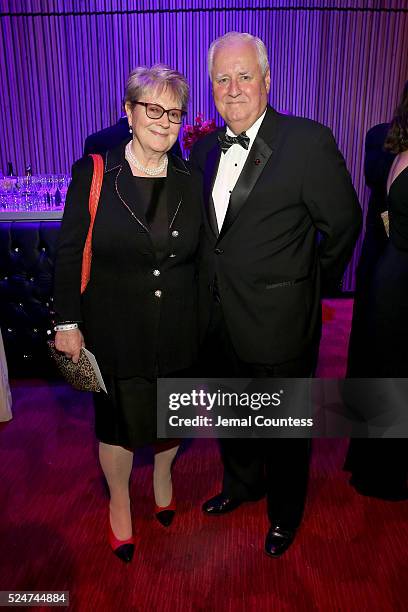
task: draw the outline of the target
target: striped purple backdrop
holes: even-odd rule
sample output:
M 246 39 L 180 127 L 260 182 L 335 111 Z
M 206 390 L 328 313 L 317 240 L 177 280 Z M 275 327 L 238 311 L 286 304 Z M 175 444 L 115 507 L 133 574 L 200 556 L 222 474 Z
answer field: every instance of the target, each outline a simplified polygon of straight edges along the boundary
M 314 119 L 331 127 L 344 154 L 364 211 L 367 204 L 367 191 L 364 184 L 363 163 L 364 136 L 368 128 L 377 123 L 390 119 L 403 84 L 408 77 L 408 0 L 372 1 L 291 0 L 246 2 L 242 0 L 216 2 L 208 0 L 60 0 L 0 0 L 0 130 L 1 136 L 0 167 L 4 172 L 7 160 L 13 161 L 15 170 L 22 172 L 27 162 L 31 162 L 34 172 L 68 172 L 73 161 L 81 155 L 85 136 L 116 121 L 121 113 L 121 102 L 126 75 L 135 65 L 165 62 L 185 73 L 193 88 L 188 118 L 190 123 L 199 111 L 207 118 L 214 117 L 220 122 L 212 100 L 206 65 L 206 53 L 211 40 L 230 30 L 245 31 L 261 37 L 268 48 L 272 75 L 271 104 L 276 108 Z M 344 289 L 353 290 L 355 265 L 359 251 L 358 247 L 345 277 Z

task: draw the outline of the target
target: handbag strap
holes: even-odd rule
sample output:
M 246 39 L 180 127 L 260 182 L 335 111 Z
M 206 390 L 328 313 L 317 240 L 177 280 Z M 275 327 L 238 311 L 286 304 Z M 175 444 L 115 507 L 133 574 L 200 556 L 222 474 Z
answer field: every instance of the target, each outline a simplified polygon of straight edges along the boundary
M 98 154 L 89 154 L 93 161 L 93 174 L 89 197 L 89 203 L 90 223 L 86 240 L 83 252 L 81 278 L 81 294 L 84 292 L 89 281 L 91 268 L 92 254 L 92 233 L 100 196 L 104 171 L 104 164 L 103 157 Z

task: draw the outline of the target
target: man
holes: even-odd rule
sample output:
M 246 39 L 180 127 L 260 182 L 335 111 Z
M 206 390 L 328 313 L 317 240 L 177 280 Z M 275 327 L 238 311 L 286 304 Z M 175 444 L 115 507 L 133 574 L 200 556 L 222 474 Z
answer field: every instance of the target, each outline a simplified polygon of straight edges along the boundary
M 192 164 L 203 179 L 205 231 L 202 248 L 200 314 L 203 336 L 203 373 L 215 377 L 310 377 L 314 371 L 320 334 L 320 295 L 322 283 L 335 286 L 341 278 L 360 230 L 361 211 L 343 159 L 329 130 L 309 120 L 278 114 L 267 103 L 271 79 L 266 49 L 262 41 L 250 35 L 231 32 L 213 42 L 209 51 L 209 68 L 215 104 L 228 127 L 206 137 L 194 146 Z M 292 542 L 301 521 L 306 494 L 310 443 L 306 439 L 242 440 L 225 440 L 221 443 L 224 471 L 223 492 L 203 505 L 206 514 L 217 515 L 233 510 L 244 502 L 258 499 L 266 493 L 270 527 L 264 548 L 271 557 L 283 554 Z M 318 242 L 318 231 L 323 238 Z
M 129 131 L 129 123 L 126 115 L 125 115 L 119 119 L 115 125 L 108 127 L 88 136 L 85 141 L 84 146 L 84 156 L 91 154 L 105 154 L 107 150 L 114 148 L 123 142 L 131 140 L 131 134 Z M 178 139 L 173 146 L 170 152 L 181 158 L 182 156 L 181 148 Z
M 125 115 L 119 119 L 115 125 L 103 129 L 90 135 L 85 139 L 84 148 L 84 155 L 95 154 L 104 154 L 108 150 L 114 148 L 126 140 L 131 140 L 131 133 L 129 133 L 129 126 L 127 116 Z

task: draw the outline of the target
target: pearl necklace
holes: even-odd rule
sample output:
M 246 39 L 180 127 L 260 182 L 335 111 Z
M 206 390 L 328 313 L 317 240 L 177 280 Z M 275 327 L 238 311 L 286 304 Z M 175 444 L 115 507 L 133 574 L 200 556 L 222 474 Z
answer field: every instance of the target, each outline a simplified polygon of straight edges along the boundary
M 166 155 L 161 164 L 155 168 L 149 168 L 144 166 L 138 161 L 133 152 L 131 147 L 132 141 L 131 141 L 126 145 L 125 152 L 125 157 L 127 161 L 136 167 L 140 171 L 150 176 L 156 176 L 162 174 L 165 170 L 168 164 L 168 159 Z

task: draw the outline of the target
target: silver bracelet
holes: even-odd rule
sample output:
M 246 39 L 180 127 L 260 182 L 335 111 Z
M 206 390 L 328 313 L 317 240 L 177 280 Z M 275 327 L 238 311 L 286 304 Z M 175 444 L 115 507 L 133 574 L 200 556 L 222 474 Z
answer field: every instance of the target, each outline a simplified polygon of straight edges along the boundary
M 78 324 L 76 323 L 71 323 L 69 324 L 61 324 L 55 325 L 54 330 L 55 332 L 62 331 L 67 331 L 71 330 L 78 329 Z

